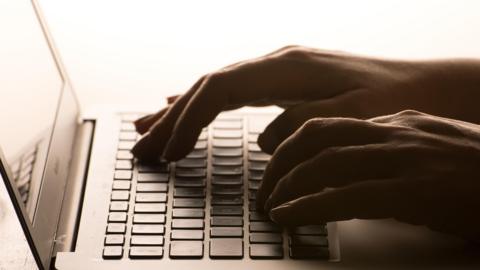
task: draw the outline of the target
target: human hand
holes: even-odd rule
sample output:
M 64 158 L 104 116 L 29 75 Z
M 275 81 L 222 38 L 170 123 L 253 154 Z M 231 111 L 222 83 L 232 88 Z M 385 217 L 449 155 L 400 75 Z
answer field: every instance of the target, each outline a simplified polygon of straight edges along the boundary
M 264 151 L 272 153 L 279 144 L 307 120 L 314 117 L 330 117 L 335 116 L 365 118 L 392 113 L 411 107 L 419 109 L 424 108 L 411 103 L 421 100 L 419 93 L 415 99 L 409 98 L 409 94 L 418 90 L 417 78 L 424 68 L 423 64 L 401 61 L 385 60 L 357 56 L 344 53 L 319 50 L 295 46 L 289 46 L 262 57 L 232 65 L 216 72 L 204 76 L 185 94 L 181 96 L 172 104 L 158 113 L 139 120 L 136 124 L 138 131 L 145 135 L 133 149 L 133 153 L 141 160 L 154 160 L 163 154 L 168 160 L 178 160 L 187 154 L 193 147 L 201 129 L 212 121 L 220 111 L 238 108 L 246 105 L 253 106 L 277 105 L 288 109 L 269 125 L 259 139 L 259 143 Z
M 257 197 L 258 207 L 269 211 L 273 220 L 287 226 L 295 226 L 353 219 L 393 218 L 407 223 L 425 225 L 435 230 L 456 234 L 471 240 L 480 241 L 480 220 L 478 213 L 480 206 L 480 126 L 465 122 L 438 117 L 414 111 L 403 111 L 396 114 L 364 120 L 345 118 L 317 118 L 308 121 L 277 148 L 266 170 Z

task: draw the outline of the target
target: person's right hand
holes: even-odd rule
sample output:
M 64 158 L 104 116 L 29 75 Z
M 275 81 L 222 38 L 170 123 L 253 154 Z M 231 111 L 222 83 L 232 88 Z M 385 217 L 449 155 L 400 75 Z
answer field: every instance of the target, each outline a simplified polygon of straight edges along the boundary
M 443 116 L 455 118 L 458 113 L 448 109 L 457 96 L 460 101 L 462 97 L 459 93 L 443 95 L 429 90 L 451 87 L 448 78 L 453 77 L 455 83 L 459 79 L 457 75 L 466 73 L 461 70 L 449 69 L 448 77 L 442 68 L 435 68 L 433 73 L 431 67 L 450 66 L 449 61 L 441 65 L 434 62 L 413 62 L 367 58 L 344 53 L 319 50 L 295 46 L 289 46 L 259 58 L 235 64 L 205 76 L 198 80 L 188 92 L 176 99 L 174 103 L 156 114 L 139 119 L 136 123 L 137 130 L 144 135 L 132 151 L 138 159 L 151 162 L 162 156 L 168 160 L 173 161 L 180 159 L 191 151 L 203 127 L 207 126 L 222 110 L 229 110 L 245 106 L 254 106 L 277 105 L 287 109 L 271 123 L 260 137 L 258 143 L 265 152 L 272 153 L 279 144 L 307 120 L 316 117 L 343 117 L 366 118 L 393 113 L 406 109 L 415 109 L 430 113 L 442 112 Z

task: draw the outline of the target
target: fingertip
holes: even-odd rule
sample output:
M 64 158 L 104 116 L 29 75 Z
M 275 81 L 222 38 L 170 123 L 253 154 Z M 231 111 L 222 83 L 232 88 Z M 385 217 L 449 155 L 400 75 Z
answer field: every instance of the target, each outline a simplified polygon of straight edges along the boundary
M 138 159 L 142 161 L 148 162 L 152 162 L 158 160 L 159 156 L 158 152 L 156 151 L 152 145 L 152 139 L 150 135 L 148 134 L 138 141 L 135 145 L 131 150 L 131 153 Z
M 274 153 L 276 146 L 280 143 L 277 141 L 279 141 L 278 137 L 274 131 L 265 129 L 265 131 L 258 136 L 257 143 L 259 145 L 263 152 L 270 154 Z
M 270 219 L 276 223 L 280 224 L 284 224 L 289 223 L 292 218 L 292 207 L 290 203 L 286 203 L 272 209 L 268 212 L 269 214 Z

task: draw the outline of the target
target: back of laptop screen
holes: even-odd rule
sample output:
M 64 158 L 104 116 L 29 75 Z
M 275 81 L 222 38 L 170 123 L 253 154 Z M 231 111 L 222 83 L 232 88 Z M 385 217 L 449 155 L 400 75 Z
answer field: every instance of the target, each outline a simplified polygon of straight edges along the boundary
M 23 1 L 0 1 L 0 35 L 1 39 L 0 50 L 0 124 L 2 132 L 0 132 L 0 145 L 16 183 L 20 190 L 31 222 L 34 221 L 37 208 L 37 198 L 42 186 L 42 181 L 57 107 L 62 89 L 63 81 L 44 35 L 31 1 L 21 0 Z

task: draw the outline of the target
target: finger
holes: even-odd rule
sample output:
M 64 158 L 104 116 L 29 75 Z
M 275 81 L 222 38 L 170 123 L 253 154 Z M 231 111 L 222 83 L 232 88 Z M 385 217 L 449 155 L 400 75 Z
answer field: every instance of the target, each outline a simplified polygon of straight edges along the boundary
M 288 226 L 296 226 L 312 224 L 322 224 L 328 222 L 355 219 L 368 219 L 389 218 L 398 216 L 402 216 L 406 213 L 411 216 L 414 209 L 413 204 L 409 199 L 409 192 L 413 192 L 415 185 L 402 179 L 394 179 L 392 180 L 380 180 L 359 182 L 349 186 L 310 195 L 302 197 L 279 206 L 270 211 L 271 218 L 277 223 Z
M 283 141 L 292 134 L 305 122 L 310 119 L 317 117 L 345 117 L 362 118 L 369 117 L 358 107 L 358 96 L 363 95 L 365 90 L 361 89 L 350 91 L 332 98 L 302 103 L 287 109 L 269 124 L 264 131 L 258 138 L 258 143 L 264 152 L 272 154 L 278 146 Z
M 407 159 L 411 158 L 407 151 L 402 152 L 386 144 L 371 144 L 366 145 L 329 148 L 310 159 L 300 164 L 279 180 L 265 204 L 265 208 L 267 212 L 273 208 L 281 204 L 306 195 L 323 191 L 325 188 L 340 187 L 354 183 L 374 179 L 383 179 L 395 177 L 400 164 L 404 166 L 408 166 Z
M 176 121 L 186 105 L 204 81 L 205 77 L 202 77 L 196 82 L 188 92 L 178 98 L 165 113 L 161 118 L 156 121 L 154 125 L 151 126 L 148 133 L 139 140 L 132 150 L 132 153 L 139 159 L 145 161 L 155 161 L 162 155 L 166 144 L 169 139 Z
M 316 118 L 308 121 L 299 129 L 279 146 L 272 157 L 265 171 L 263 180 L 257 193 L 257 206 L 259 210 L 263 210 L 265 202 L 279 180 L 293 168 L 304 161 L 310 159 L 326 148 L 344 146 L 362 145 L 380 143 L 384 142 L 390 131 L 389 129 L 381 125 L 362 120 L 347 118 Z
M 153 124 L 163 117 L 170 107 L 171 106 L 167 106 L 159 111 L 157 113 L 148 115 L 136 120 L 134 123 L 136 129 L 138 133 L 143 135 L 144 134 L 150 129 Z

